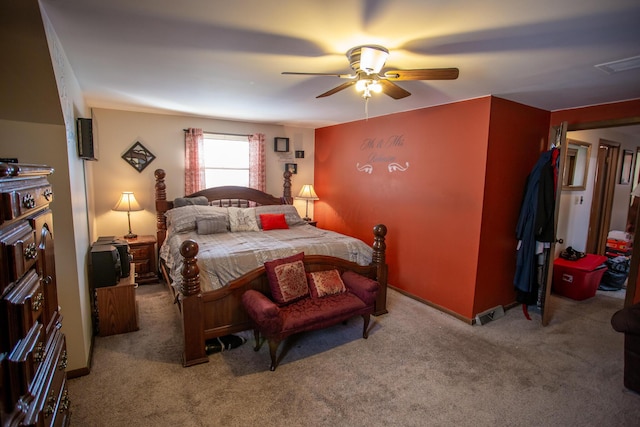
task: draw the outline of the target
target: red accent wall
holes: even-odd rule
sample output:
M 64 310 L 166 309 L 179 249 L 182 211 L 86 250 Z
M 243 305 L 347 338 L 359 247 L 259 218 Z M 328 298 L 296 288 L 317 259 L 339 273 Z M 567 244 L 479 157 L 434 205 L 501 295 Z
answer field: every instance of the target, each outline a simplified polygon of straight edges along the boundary
M 640 119 L 640 99 L 599 105 L 587 107 L 557 111 L 551 113 L 551 125 L 557 125 L 565 121 L 571 124 L 581 124 L 609 120 L 635 118 Z
M 541 153 L 547 150 L 547 141 L 549 130 L 549 112 L 498 98 L 492 98 L 488 149 L 484 193 L 482 223 L 476 287 L 473 315 L 498 305 L 506 305 L 515 301 L 513 282 L 515 271 L 515 254 L 516 248 L 515 231 L 527 176 Z
M 413 295 L 470 320 L 479 312 L 497 305 L 510 304 L 514 299 L 512 282 L 515 269 L 515 226 L 525 179 L 541 151 L 541 141 L 548 135 L 549 117 L 547 112 L 491 97 L 477 99 L 317 129 L 315 140 L 315 187 L 320 199 L 315 205 L 315 217 L 321 227 L 356 236 L 371 244 L 373 225 L 383 223 L 388 227 L 387 246 L 387 262 L 389 266 L 389 283 Z

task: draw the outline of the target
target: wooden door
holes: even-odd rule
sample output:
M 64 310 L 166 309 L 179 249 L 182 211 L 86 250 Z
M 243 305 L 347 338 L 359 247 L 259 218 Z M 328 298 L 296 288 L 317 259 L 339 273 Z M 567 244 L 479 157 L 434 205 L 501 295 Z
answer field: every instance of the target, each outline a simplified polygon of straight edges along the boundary
M 548 325 L 552 317 L 553 309 L 550 297 L 553 273 L 553 265 L 555 250 L 555 242 L 551 242 L 545 261 L 544 271 L 546 271 L 541 309 L 542 311 L 541 322 L 543 326 Z M 564 173 L 565 161 L 567 150 L 566 138 L 567 128 L 567 122 L 563 122 L 560 126 L 553 126 L 550 131 L 549 140 L 550 149 L 553 146 L 560 148 L 558 172 L 558 177 L 562 177 Z M 556 185 L 555 200 L 554 223 L 554 236 L 557 236 L 558 217 L 560 205 L 560 200 L 562 188 L 562 179 L 558 179 Z
M 611 216 L 615 186 L 615 176 L 617 168 L 619 151 L 619 144 L 610 142 L 601 139 L 598 146 L 598 151 L 589 226 L 586 248 L 587 253 L 604 255 L 605 253 L 607 236 L 610 228 Z

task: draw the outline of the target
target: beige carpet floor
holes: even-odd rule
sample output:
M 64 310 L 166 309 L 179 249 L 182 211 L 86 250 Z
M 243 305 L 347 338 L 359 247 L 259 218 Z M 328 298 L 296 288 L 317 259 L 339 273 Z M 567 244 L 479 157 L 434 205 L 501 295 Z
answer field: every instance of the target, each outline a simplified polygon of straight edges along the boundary
M 394 291 L 389 291 L 388 314 L 373 319 L 368 340 L 361 339 L 361 318 L 354 318 L 346 324 L 293 337 L 284 344 L 285 355 L 275 373 L 269 370 L 268 346 L 254 353 L 252 333 L 244 334 L 250 341 L 238 348 L 209 356 L 209 363 L 187 368 L 181 367 L 180 319 L 164 285 L 148 285 L 139 287 L 140 331 L 95 339 L 91 375 L 69 380 L 74 426 L 533 426 L 640 426 L 640 396 L 623 388 L 623 335 L 612 330 L 609 317 L 623 305 L 623 300 L 611 293 L 599 292 L 596 297 L 580 302 L 552 295 L 556 313 L 551 324 L 543 329 L 537 314 L 528 322 L 519 308 L 508 310 L 504 317 L 481 326 L 471 326 Z

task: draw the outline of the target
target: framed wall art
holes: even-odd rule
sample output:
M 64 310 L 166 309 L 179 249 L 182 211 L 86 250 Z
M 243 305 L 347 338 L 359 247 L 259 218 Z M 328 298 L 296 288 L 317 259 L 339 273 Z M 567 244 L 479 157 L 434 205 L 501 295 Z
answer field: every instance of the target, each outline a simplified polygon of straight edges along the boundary
M 286 163 L 285 166 L 285 171 L 288 171 L 292 173 L 293 174 L 297 174 L 297 164 L 295 163 Z
M 122 158 L 139 172 L 142 172 L 155 158 L 155 156 L 139 142 L 137 141 L 134 145 L 129 148 L 122 156 Z
M 279 137 L 275 137 L 274 140 L 274 151 L 277 152 L 288 152 L 289 150 L 289 138 Z
M 631 176 L 633 161 L 633 152 L 629 150 L 623 150 L 621 172 L 619 182 L 619 184 L 629 184 L 631 181 Z

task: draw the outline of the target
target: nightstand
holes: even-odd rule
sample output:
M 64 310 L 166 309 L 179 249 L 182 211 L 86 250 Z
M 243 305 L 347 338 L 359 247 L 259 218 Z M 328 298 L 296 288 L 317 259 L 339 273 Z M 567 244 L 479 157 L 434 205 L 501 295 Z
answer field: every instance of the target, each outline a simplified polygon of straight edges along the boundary
M 96 288 L 94 296 L 96 322 L 97 332 L 99 336 L 106 336 L 130 332 L 138 330 L 138 310 L 135 295 L 135 290 L 137 286 L 135 282 L 135 264 L 131 268 L 131 274 L 127 277 L 121 278 L 117 285 Z
M 315 227 L 317 227 L 317 221 L 315 220 L 306 220 L 306 222 L 310 225 L 311 225 Z
M 136 277 L 136 282 L 139 284 L 153 283 L 158 282 L 158 277 L 156 263 L 156 257 L 155 250 L 156 240 L 154 236 L 150 235 L 143 235 L 133 239 L 126 239 L 129 245 L 132 258 L 132 265 L 135 265 Z

